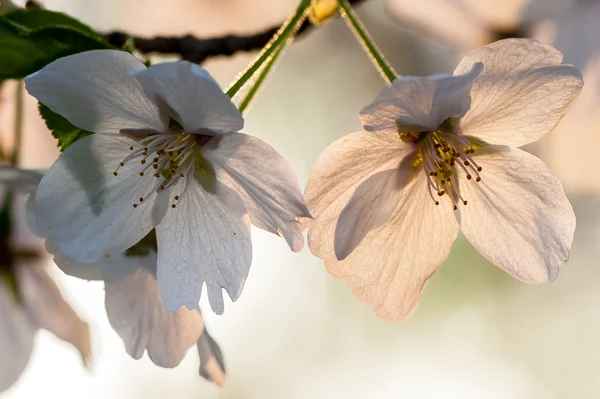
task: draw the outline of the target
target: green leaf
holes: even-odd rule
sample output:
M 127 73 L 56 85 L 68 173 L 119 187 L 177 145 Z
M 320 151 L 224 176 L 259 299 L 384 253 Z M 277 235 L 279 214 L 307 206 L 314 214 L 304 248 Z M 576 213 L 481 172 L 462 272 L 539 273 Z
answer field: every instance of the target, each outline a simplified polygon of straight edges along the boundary
M 92 134 L 91 132 L 84 130 L 73 125 L 65 118 L 49 109 L 49 108 L 41 103 L 38 104 L 39 112 L 49 130 L 51 130 L 52 134 L 58 141 L 58 145 L 62 151 L 63 151 L 75 142 Z
M 22 78 L 46 65 L 48 57 L 48 54 L 52 52 L 52 48 L 40 43 L 36 43 L 20 36 L 18 29 L 0 17 L 0 61 L 0 80 L 18 78 Z
M 92 34 L 96 34 L 96 32 L 91 28 L 78 20 L 63 13 L 41 9 L 33 9 L 31 10 L 19 9 L 8 13 L 3 17 L 7 20 L 22 27 L 30 30 L 34 30 L 51 27 L 68 27 Z
M 86 25 L 64 14 L 45 10 L 19 10 L 8 13 L 0 18 L 0 80 L 7 79 L 21 79 L 59 58 L 85 51 L 97 49 L 107 49 L 112 48 L 103 37 Z

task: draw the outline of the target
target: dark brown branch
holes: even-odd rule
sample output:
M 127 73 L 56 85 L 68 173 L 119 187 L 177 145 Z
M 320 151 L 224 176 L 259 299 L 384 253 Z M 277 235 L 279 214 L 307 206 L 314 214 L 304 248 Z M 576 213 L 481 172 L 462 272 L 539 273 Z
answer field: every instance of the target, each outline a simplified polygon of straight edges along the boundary
M 126 42 L 128 38 L 132 38 L 136 49 L 144 54 L 154 53 L 163 54 L 174 54 L 179 55 L 181 59 L 200 64 L 212 57 L 221 56 L 230 56 L 238 52 L 243 52 L 259 50 L 265 46 L 281 26 L 276 26 L 259 33 L 251 35 L 227 35 L 222 37 L 206 38 L 197 38 L 191 35 L 180 37 L 159 36 L 152 38 L 145 38 L 132 36 L 125 32 L 115 31 L 106 35 L 110 44 L 118 48 L 122 47 Z M 301 35 L 310 29 L 311 23 L 306 20 L 297 33 Z M 366 0 L 348 0 L 351 4 L 356 5 Z

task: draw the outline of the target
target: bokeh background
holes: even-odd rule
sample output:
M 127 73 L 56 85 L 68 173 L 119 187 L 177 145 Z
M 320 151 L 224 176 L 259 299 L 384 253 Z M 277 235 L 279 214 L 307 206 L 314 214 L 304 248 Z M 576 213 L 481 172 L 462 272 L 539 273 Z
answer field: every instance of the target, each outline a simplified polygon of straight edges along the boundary
M 159 369 L 146 356 L 138 361 L 131 359 L 105 317 L 103 284 L 76 280 L 54 269 L 54 275 L 77 312 L 91 324 L 94 356 L 92 370 L 85 370 L 76 350 L 44 331 L 39 331 L 31 361 L 17 384 L 0 396 L 4 399 L 65 398 L 596 398 L 600 397 L 600 196 L 599 150 L 600 146 L 600 1 L 551 0 L 365 0 L 357 12 L 400 75 L 451 73 L 464 52 L 500 37 L 525 34 L 556 45 L 565 55 L 565 61 L 582 69 L 586 83 L 582 94 L 556 131 L 529 150 L 544 159 L 560 177 L 577 213 L 578 223 L 571 258 L 553 284 L 536 286 L 521 284 L 484 260 L 461 236 L 456 242 L 449 260 L 427 286 L 416 316 L 397 326 L 376 319 L 368 305 L 357 302 L 343 281 L 329 276 L 320 261 L 307 250 L 294 255 L 280 238 L 253 229 L 254 261 L 243 295 L 235 304 L 227 303 L 224 316 L 213 315 L 203 297 L 201 304 L 208 328 L 223 350 L 229 375 L 226 388 L 219 388 L 198 376 L 198 358 L 194 347 L 177 369 Z M 340 18 L 307 33 L 292 45 L 247 114 L 245 131 L 268 141 L 294 164 L 304 187 L 317 154 L 336 138 L 360 129 L 357 111 L 373 100 L 385 84 Z M 296 0 L 44 0 L 45 8 L 67 12 L 104 33 L 117 29 L 141 36 L 193 34 L 199 37 L 253 33 L 282 22 L 296 6 Z M 58 154 L 55 143 L 37 115 L 36 101 L 27 96 L 22 166 L 45 169 Z M 209 60 L 204 65 L 225 87 L 253 57 L 253 53 Z M 4 84 L 0 109 L 0 138 L 10 146 L 16 84 Z M 20 239 L 36 244 L 35 239 L 21 228 Z

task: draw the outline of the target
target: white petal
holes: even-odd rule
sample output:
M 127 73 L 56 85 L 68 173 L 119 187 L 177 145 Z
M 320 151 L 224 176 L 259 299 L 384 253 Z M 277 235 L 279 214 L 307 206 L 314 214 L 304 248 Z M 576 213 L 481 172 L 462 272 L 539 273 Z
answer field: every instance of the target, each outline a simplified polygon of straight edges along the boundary
M 222 387 L 225 386 L 226 381 L 225 366 L 222 352 L 215 340 L 210 336 L 206 329 L 205 329 L 197 343 L 197 348 L 200 359 L 200 363 L 199 372 L 202 377 Z
M 23 193 L 33 193 L 36 189 L 40 181 L 43 176 L 43 172 L 35 170 L 26 170 L 8 166 L 0 166 L 0 185 L 4 185 L 10 189 L 17 190 Z
M 385 224 L 396 209 L 403 195 L 404 188 L 413 174 L 414 169 L 410 167 L 413 157 L 407 156 L 399 168 L 376 173 L 359 185 L 352 197 L 341 213 L 337 223 L 334 242 L 337 260 L 344 260 L 357 247 L 368 232 Z
M 131 70 L 142 70 L 146 69 L 142 62 L 128 53 L 114 50 L 94 50 L 73 55 L 56 60 L 25 79 L 26 87 L 29 93 L 52 110 L 66 118 L 73 124 L 88 131 L 104 133 L 117 133 L 123 129 L 148 129 L 161 132 L 167 127 L 167 119 L 159 113 L 157 106 L 146 97 L 140 83 L 127 72 Z
M 136 270 L 116 281 L 107 281 L 105 302 L 107 314 L 111 325 L 123 340 L 127 351 L 134 359 L 139 359 L 147 349 L 149 356 L 154 363 L 162 367 L 177 367 L 191 346 L 197 342 L 204 328 L 203 320 L 198 310 L 189 310 L 181 308 L 174 312 L 167 312 L 161 299 L 159 286 L 156 275 L 156 254 L 152 253 L 149 257 L 131 258 L 139 264 Z
M 210 304 L 214 312 L 221 315 L 224 310 L 222 287 L 234 302 L 239 297 L 248 274 L 252 257 L 249 222 L 241 199 L 230 189 L 216 181 L 210 182 L 215 194 L 206 192 L 199 181 L 202 176 L 189 179 L 183 195 L 175 208 L 169 208 L 163 220 L 157 227 L 158 253 L 158 276 L 163 300 L 168 311 L 173 311 L 185 306 L 191 310 L 196 308 L 201 295 L 202 285 L 206 282 Z M 179 192 L 177 186 L 173 192 Z
M 331 144 L 320 154 L 314 166 L 305 191 L 304 196 L 310 212 L 315 219 L 309 222 L 308 241 L 309 248 L 313 254 L 321 258 L 334 255 L 334 234 L 338 218 L 359 185 L 370 176 L 382 171 L 397 168 L 404 157 L 414 149 L 401 141 L 398 135 L 375 134 L 364 132 L 359 132 L 345 136 Z
M 32 233 L 38 237 L 43 238 L 45 233 L 39 227 L 36 220 L 35 215 L 35 189 L 32 193 L 27 196 L 25 204 L 25 221 L 27 226 Z
M 460 74 L 471 68 L 474 63 L 482 62 L 485 68 L 475 81 L 471 91 L 471 108 L 460 123 L 463 134 L 476 137 L 488 143 L 515 146 L 521 146 L 538 140 L 552 130 L 562 118 L 581 91 L 583 84 L 581 74 L 574 66 L 560 65 L 563 55 L 551 46 L 527 39 L 506 39 L 494 43 L 472 52 L 465 56 L 454 72 Z
M 46 233 L 72 261 L 93 263 L 108 256 L 119 254 L 138 242 L 160 221 L 153 219 L 155 195 L 150 195 L 142 205 L 138 198 L 151 194 L 157 181 L 150 172 L 142 177 L 138 175 L 143 165 L 132 161 L 119 169 L 118 176 L 113 175 L 119 164 L 130 152 L 131 139 L 124 137 L 114 137 L 95 134 L 78 141 L 62 153 L 43 178 L 36 193 L 35 203 L 36 211 L 36 221 L 40 229 Z M 136 208 L 132 207 L 134 203 L 141 204 Z
M 0 276 L 0 360 L 0 393 L 8 389 L 16 382 L 27 365 L 32 351 L 36 329 L 33 325 L 25 312 L 18 302 L 12 289 L 7 286 L 2 276 Z
M 70 305 L 66 302 L 54 280 L 49 274 L 45 266 L 37 265 L 29 265 L 18 268 L 18 276 L 20 281 L 24 305 L 32 321 L 37 328 L 42 328 L 51 332 L 60 339 L 73 345 L 79 352 L 85 364 L 88 365 L 91 360 L 91 346 L 89 325 L 79 317 Z
M 451 117 L 462 116 L 469 110 L 470 100 L 469 92 L 474 80 L 481 71 L 482 66 L 476 63 L 473 67 L 460 76 L 437 75 L 425 77 L 419 77 L 409 76 L 396 79 L 392 85 L 384 88 L 374 102 L 361 110 L 360 115 L 365 130 L 375 132 L 395 133 L 399 131 L 408 132 L 435 131 L 443 121 Z
M 178 62 L 157 64 L 145 70 L 132 73 L 143 85 L 146 95 L 162 108 L 166 106 L 171 111 L 170 116 L 174 119 L 189 133 L 196 133 L 206 129 L 213 131 L 230 131 L 237 132 L 243 128 L 244 121 L 240 112 L 207 71 L 197 65 L 184 61 Z
M 478 163 L 483 169 L 481 182 L 465 181 L 460 183 L 461 194 L 469 202 L 462 212 L 462 230 L 471 243 L 489 260 L 502 268 L 519 280 L 532 283 L 548 282 L 554 280 L 558 273 L 558 267 L 568 260 L 575 227 L 575 217 L 571 206 L 557 178 L 541 160 L 521 150 L 507 147 L 492 147 L 475 158 Z
M 454 213 L 449 203 L 444 202 L 439 206 L 435 205 L 428 194 L 426 179 L 422 171 L 406 186 L 400 204 L 388 222 L 377 229 L 369 232 L 358 247 L 343 262 L 332 258 L 325 259 L 326 266 L 331 274 L 345 279 L 356 296 L 362 301 L 369 302 L 378 316 L 391 322 L 400 322 L 414 313 L 426 282 L 439 268 L 447 257 L 458 232 L 458 226 Z
M 114 281 L 134 272 L 139 266 L 139 262 L 135 261 L 136 258 L 130 258 L 123 255 L 125 254 L 117 254 L 94 263 L 77 263 L 68 258 L 52 240 L 48 239 L 45 244 L 46 249 L 50 254 L 54 255 L 54 262 L 63 273 L 81 279 L 91 281 Z
M 282 235 L 286 240 L 293 251 L 298 252 L 304 247 L 303 229 L 297 218 L 309 216 L 308 210 L 304 202 L 300 189 L 297 175 L 288 161 L 273 148 L 263 141 L 255 137 L 243 134 L 228 134 L 211 141 L 203 150 L 202 155 L 215 169 L 218 179 L 226 185 L 236 191 L 244 203 L 254 225 L 272 233 Z

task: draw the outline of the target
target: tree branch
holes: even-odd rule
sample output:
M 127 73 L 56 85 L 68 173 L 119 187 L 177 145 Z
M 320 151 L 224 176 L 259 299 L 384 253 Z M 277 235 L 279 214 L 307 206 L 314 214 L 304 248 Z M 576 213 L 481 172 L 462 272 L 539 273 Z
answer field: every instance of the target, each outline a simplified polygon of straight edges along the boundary
M 230 56 L 238 52 L 248 52 L 262 49 L 279 29 L 279 25 L 259 33 L 251 35 L 227 35 L 222 37 L 206 38 L 202 39 L 191 35 L 179 37 L 159 36 L 152 38 L 147 38 L 132 36 L 125 32 L 115 31 L 106 35 L 107 39 L 111 45 L 120 48 L 124 45 L 128 38 L 132 38 L 136 49 L 144 54 L 154 53 L 163 54 L 174 54 L 179 56 L 183 59 L 200 65 L 209 58 L 219 56 Z M 298 31 L 298 35 L 302 35 L 311 28 L 311 24 L 307 19 Z M 366 0 L 348 0 L 351 4 L 356 5 Z

